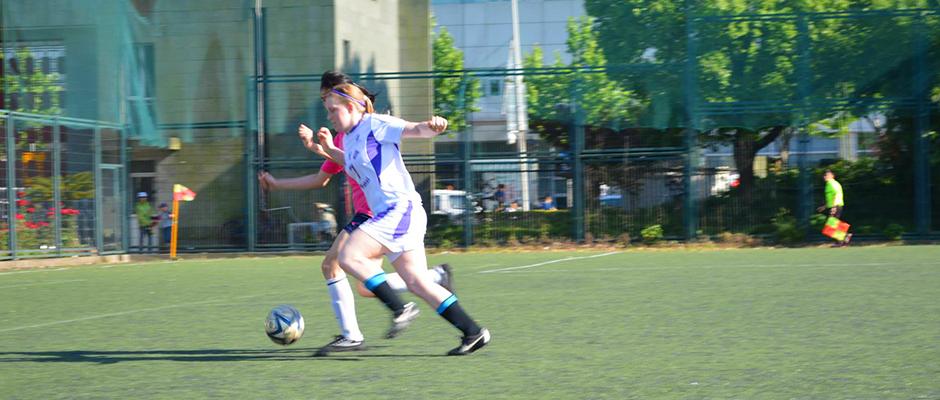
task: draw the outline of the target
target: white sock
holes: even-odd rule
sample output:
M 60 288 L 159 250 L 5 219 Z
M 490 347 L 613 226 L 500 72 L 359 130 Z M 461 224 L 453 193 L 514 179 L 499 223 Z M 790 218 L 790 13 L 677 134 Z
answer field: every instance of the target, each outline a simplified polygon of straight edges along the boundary
M 327 285 L 331 300 L 332 307 L 343 336 L 348 339 L 360 341 L 364 339 L 363 335 L 359 328 L 355 308 L 354 296 L 349 283 L 345 275 L 343 276 L 327 280 Z
M 398 273 L 388 273 L 386 276 L 386 281 L 395 292 L 400 293 L 407 292 L 408 289 L 405 283 Z M 428 276 L 432 279 L 434 283 L 441 284 L 443 271 L 436 266 L 427 270 Z
M 398 293 L 402 293 L 408 291 L 407 287 L 405 283 L 398 273 L 387 273 L 386 276 L 386 281 L 392 290 Z
M 439 284 L 442 282 L 444 273 L 442 269 L 438 266 L 434 266 L 431 268 L 429 268 L 428 273 L 429 275 L 435 283 Z

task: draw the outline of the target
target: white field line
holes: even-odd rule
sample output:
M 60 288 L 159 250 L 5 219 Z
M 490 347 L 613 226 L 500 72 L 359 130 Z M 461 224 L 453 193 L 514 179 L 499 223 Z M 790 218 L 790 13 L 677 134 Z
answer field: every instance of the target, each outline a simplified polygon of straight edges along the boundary
M 65 320 L 47 322 L 38 324 L 21 326 L 10 328 L 0 329 L 0 333 L 10 332 L 28 329 L 58 325 L 97 319 L 106 318 L 143 312 L 196 306 L 222 302 L 228 302 L 232 300 L 244 299 L 254 297 L 264 296 L 267 294 L 258 294 L 254 295 L 242 296 L 228 299 L 219 299 L 196 302 L 178 304 L 156 307 L 144 308 L 111 313 L 94 315 L 85 317 Z
M 35 269 L 15 271 L 4 272 L 0 272 L 0 275 L 8 275 L 28 273 L 43 272 L 59 271 L 66 270 L 66 268 L 59 268 L 55 269 Z
M 72 282 L 76 282 L 87 281 L 84 279 L 74 279 L 72 280 L 67 280 L 47 282 L 42 282 L 22 284 L 2 286 L 0 286 L 0 289 L 23 287 L 34 286 L 59 284 Z
M 751 264 L 747 265 L 743 264 L 689 265 L 673 265 L 632 267 L 628 266 L 618 267 L 591 268 L 575 269 L 564 269 L 509 271 L 499 271 L 503 273 L 515 273 L 519 274 L 530 273 L 561 273 L 602 272 L 608 272 L 615 271 L 619 272 L 669 270 L 672 269 L 676 270 L 683 269 L 687 270 L 706 269 L 735 268 L 810 268 L 817 267 L 821 268 L 832 267 L 865 267 L 888 266 L 913 266 L 940 265 L 940 263 L 932 263 L 927 262 L 923 263 L 860 263 L 826 264 L 822 263 L 810 264 Z
M 478 273 L 488 273 L 507 272 L 538 267 L 545 265 L 562 262 L 575 260 L 595 258 L 607 256 L 622 253 L 618 251 L 588 256 L 571 257 L 553 260 L 532 264 L 527 265 L 503 268 L 481 271 Z

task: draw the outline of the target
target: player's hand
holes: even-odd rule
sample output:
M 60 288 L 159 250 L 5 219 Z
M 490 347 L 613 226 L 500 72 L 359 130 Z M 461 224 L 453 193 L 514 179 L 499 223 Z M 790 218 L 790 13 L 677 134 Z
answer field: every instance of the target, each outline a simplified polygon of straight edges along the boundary
M 298 131 L 298 134 L 305 147 L 309 149 L 311 145 L 315 144 L 314 139 L 314 134 L 312 130 L 304 124 L 300 124 Z
M 319 144 L 324 150 L 329 149 L 334 149 L 335 147 L 333 141 L 334 139 L 332 134 L 329 129 L 325 127 L 321 127 L 317 133 Z
M 817 213 L 821 213 L 825 211 L 826 207 L 824 206 L 819 206 L 821 207 L 817 207 L 816 211 Z
M 277 180 L 270 174 L 266 171 L 259 171 L 258 176 L 259 184 L 263 191 L 268 191 L 276 189 L 277 184 L 276 182 Z
M 429 128 L 435 132 L 439 134 L 445 131 L 448 125 L 448 121 L 444 118 L 439 116 L 433 116 L 427 123 Z
M 834 207 L 829 210 L 829 215 L 831 216 L 835 216 L 837 211 L 836 207 Z

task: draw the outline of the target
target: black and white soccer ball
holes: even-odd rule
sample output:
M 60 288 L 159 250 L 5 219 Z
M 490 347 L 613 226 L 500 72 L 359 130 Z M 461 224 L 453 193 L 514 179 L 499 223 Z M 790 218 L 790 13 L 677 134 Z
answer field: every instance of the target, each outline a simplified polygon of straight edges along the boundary
M 304 320 L 300 312 L 292 306 L 288 305 L 279 305 L 269 312 L 265 321 L 265 331 L 267 335 L 274 343 L 282 345 L 288 345 L 293 343 L 300 339 L 304 332 Z

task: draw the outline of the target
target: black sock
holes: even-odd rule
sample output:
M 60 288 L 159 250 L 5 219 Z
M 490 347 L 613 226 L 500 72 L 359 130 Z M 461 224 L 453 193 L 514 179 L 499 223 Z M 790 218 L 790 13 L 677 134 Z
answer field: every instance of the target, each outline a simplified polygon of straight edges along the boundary
M 387 282 L 383 282 L 370 290 L 370 291 L 386 305 L 390 310 L 394 312 L 396 316 L 404 309 L 404 304 L 396 292 L 391 288 Z
M 481 329 L 456 301 L 455 301 L 439 314 L 458 329 L 462 331 L 465 336 L 471 336 L 479 334 Z

